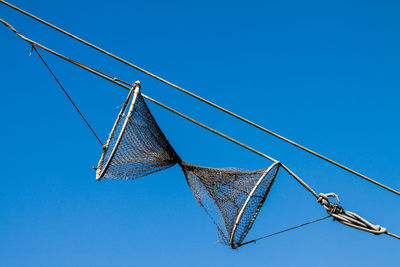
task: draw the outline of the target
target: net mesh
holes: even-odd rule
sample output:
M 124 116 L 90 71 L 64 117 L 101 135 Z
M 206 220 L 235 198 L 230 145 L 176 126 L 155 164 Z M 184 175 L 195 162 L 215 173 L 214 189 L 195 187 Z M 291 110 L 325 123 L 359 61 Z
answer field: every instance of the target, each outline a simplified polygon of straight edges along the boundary
M 133 112 L 130 116 L 123 113 L 121 118 L 117 123 L 114 133 L 110 140 L 107 150 L 105 151 L 104 158 L 98 166 L 98 173 L 103 173 L 102 177 L 116 179 L 133 179 L 145 176 L 158 171 L 171 167 L 180 161 L 179 157 L 171 146 L 151 114 L 143 98 L 139 92 L 134 103 Z M 112 154 L 113 150 L 122 131 L 122 137 L 113 156 Z M 127 119 L 127 124 L 125 130 L 123 130 L 123 125 Z M 110 162 L 107 167 L 108 160 Z M 104 173 L 102 172 L 107 168 Z
M 279 168 L 279 164 L 275 163 L 268 168 L 255 171 L 249 171 L 233 168 L 220 169 L 208 168 L 192 165 L 183 161 L 182 167 L 189 185 L 197 201 L 211 218 L 217 227 L 221 244 L 229 245 L 233 248 L 237 248 L 244 240 L 265 201 L 271 187 L 274 181 Z

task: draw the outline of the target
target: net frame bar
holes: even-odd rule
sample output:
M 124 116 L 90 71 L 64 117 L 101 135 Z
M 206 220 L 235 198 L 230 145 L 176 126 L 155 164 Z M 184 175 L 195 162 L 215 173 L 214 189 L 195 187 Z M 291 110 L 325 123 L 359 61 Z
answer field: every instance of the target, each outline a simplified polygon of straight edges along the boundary
M 134 84 L 129 93 L 127 98 L 124 103 L 111 131 L 108 139 L 103 149 L 103 153 L 102 154 L 97 168 L 96 175 L 96 180 L 101 180 L 105 174 L 111 163 L 121 141 L 130 118 L 134 112 L 135 107 L 135 103 L 140 90 L 140 82 L 138 81 L 134 83 Z M 108 146 L 110 142 L 114 135 L 116 128 L 132 97 L 133 93 L 133 98 L 130 105 L 128 113 L 126 117 L 115 145 L 112 152 L 111 152 L 110 156 L 103 169 L 102 170 L 104 158 L 108 150 Z
M 235 244 L 234 240 L 238 225 L 239 225 L 245 211 L 251 199 L 263 180 L 272 169 L 276 166 L 275 174 L 274 175 L 268 187 L 265 195 L 262 201 L 255 212 L 246 232 L 243 236 L 246 236 L 248 231 L 251 229 L 253 224 L 265 201 L 266 196 L 270 190 L 275 179 L 278 173 L 280 165 L 280 161 L 276 161 L 265 171 L 251 191 L 236 218 L 234 227 L 231 234 L 230 239 L 230 246 L 234 249 L 235 249 L 241 244 Z
M 103 146 L 103 151 L 100 159 L 97 166 L 96 171 L 96 179 L 99 180 L 98 178 L 100 175 L 101 169 L 103 166 L 104 162 L 104 158 L 108 150 L 108 148 L 112 138 L 113 137 L 117 126 L 132 96 L 133 90 L 131 89 L 120 111 L 116 120 L 110 133 L 106 142 Z

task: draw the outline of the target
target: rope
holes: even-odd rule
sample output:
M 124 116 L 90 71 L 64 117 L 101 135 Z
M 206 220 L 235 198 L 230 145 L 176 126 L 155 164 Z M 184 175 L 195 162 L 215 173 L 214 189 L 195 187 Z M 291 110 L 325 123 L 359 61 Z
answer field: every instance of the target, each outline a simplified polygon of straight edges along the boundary
M 275 235 L 279 234 L 292 230 L 308 225 L 314 223 L 324 220 L 332 216 L 329 215 L 318 219 L 301 224 L 296 226 L 279 231 L 272 234 L 271 234 L 257 238 L 253 240 L 242 243 L 239 247 L 242 246 L 252 243 L 254 243 L 259 240 L 271 237 Z
M 249 120 L 214 103 L 191 92 L 160 77 L 113 54 L 76 36 L 44 20 L 22 9 L 3 0 L 0 0 L 0 2 L 54 29 L 82 43 L 107 55 L 139 71 L 164 83 L 189 95 L 205 103 L 230 115 L 244 122 L 265 132 L 290 144 L 309 153 L 326 161 L 351 173 L 359 177 L 383 188 L 400 196 L 400 192 L 395 190 L 360 173 L 327 157 L 278 134 L 264 127 Z
M 49 66 L 40 54 L 34 45 L 32 43 L 32 48 L 37 54 L 47 69 L 51 74 L 62 90 L 63 92 L 69 100 L 86 124 L 92 133 L 101 145 L 103 145 L 100 139 L 94 130 L 85 117 L 74 102 L 66 90 L 62 85 Z
M 281 166 L 296 180 L 312 194 L 317 198 L 318 198 L 318 196 L 313 189 L 300 178 L 292 171 L 287 167 L 283 164 L 281 162 L 280 166 Z

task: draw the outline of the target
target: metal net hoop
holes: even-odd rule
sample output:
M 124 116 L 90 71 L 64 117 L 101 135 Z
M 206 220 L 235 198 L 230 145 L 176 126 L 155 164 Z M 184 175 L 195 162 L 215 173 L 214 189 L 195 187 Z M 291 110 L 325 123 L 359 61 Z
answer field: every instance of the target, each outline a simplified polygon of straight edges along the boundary
M 213 221 L 217 228 L 221 243 L 236 248 L 241 244 L 252 227 L 256 218 L 265 202 L 267 196 L 276 177 L 280 164 L 279 162 L 274 162 L 269 168 L 254 171 L 250 171 L 234 168 L 223 168 L 219 169 L 202 167 L 183 162 L 181 164 L 188 183 L 198 204 L 202 207 Z
M 116 179 L 133 179 L 145 176 L 163 169 L 169 168 L 181 160 L 174 150 L 159 127 L 149 110 L 140 92 L 140 83 L 135 83 L 130 92 L 115 122 L 108 139 L 103 149 L 103 152 L 99 161 L 96 173 L 96 179 L 100 180 L 102 177 Z M 130 103 L 128 112 L 125 114 L 129 101 Z

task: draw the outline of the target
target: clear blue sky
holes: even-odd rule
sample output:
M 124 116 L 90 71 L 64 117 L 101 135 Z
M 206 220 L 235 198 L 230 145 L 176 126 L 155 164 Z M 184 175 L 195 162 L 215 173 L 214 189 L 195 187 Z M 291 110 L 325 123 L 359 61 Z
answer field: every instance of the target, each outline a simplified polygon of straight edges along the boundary
M 204 97 L 232 110 L 275 131 L 395 188 L 400 189 L 399 125 L 400 6 L 398 1 L 180 1 L 31 1 L 13 0 L 15 4 Z M 394 266 L 398 263 L 399 241 L 387 236 L 377 236 L 354 230 L 329 220 L 258 242 L 235 251 L 216 243 L 216 228 L 195 201 L 178 166 L 135 181 L 96 181 L 92 166 L 96 165 L 101 153 L 100 147 L 35 55 L 29 57 L 30 46 L 1 25 L 0 30 L 1 85 L 0 96 L 1 153 L 0 220 L 0 266 L 248 266 L 338 266 Z M 0 16 L 28 36 L 71 57 L 129 81 L 141 80 L 143 92 L 266 153 L 288 165 L 318 192 L 335 192 L 340 195 L 343 206 L 396 233 L 400 233 L 400 197 L 377 187 L 204 105 L 193 99 L 74 41 L 0 4 Z M 149 107 L 175 149 L 186 161 L 203 166 L 257 169 L 267 167 L 269 162 L 150 103 Z M 101 137 L 105 141 L 127 92 L 113 85 L 43 52 L 46 59 Z M 324 211 L 310 194 L 282 170 L 248 238 L 254 238 L 323 216 Z

